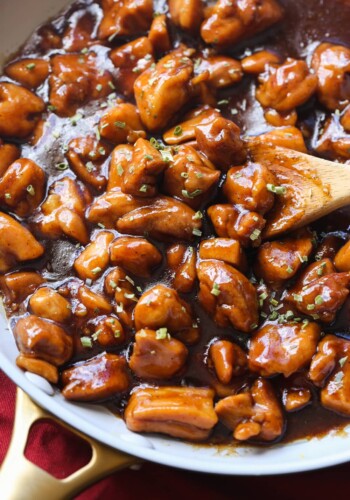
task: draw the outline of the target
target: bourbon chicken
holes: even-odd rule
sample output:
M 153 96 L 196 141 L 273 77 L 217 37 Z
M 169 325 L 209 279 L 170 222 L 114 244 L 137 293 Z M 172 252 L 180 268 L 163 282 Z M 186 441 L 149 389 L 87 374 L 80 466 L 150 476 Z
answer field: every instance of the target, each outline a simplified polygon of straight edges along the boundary
M 6 61 L 0 81 L 0 293 L 18 351 L 16 366 L 53 384 L 69 402 L 111 404 L 131 432 L 164 434 L 179 439 L 212 444 L 238 442 L 271 445 L 280 440 L 313 435 L 347 423 L 350 415 L 350 348 L 348 319 L 350 302 L 350 212 L 346 208 L 308 227 L 267 239 L 270 223 L 281 219 L 281 206 L 292 197 L 289 179 L 252 154 L 252 145 L 262 143 L 335 160 L 342 164 L 350 163 L 350 40 L 346 20 L 350 18 L 350 2 L 341 1 L 342 9 L 335 9 L 330 2 L 278 0 L 78 0 L 58 18 L 38 28 L 16 56 Z

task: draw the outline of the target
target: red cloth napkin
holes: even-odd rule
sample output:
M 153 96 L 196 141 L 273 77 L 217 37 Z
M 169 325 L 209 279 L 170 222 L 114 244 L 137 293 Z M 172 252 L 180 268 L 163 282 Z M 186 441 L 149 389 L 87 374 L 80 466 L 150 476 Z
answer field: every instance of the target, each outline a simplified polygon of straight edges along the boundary
M 182 499 L 219 500 L 223 499 L 238 500 L 260 499 L 269 498 L 269 500 L 309 500 L 313 498 L 328 500 L 339 493 L 346 494 L 350 481 L 350 463 L 325 470 L 293 475 L 260 477 L 237 477 L 207 475 L 174 469 L 146 462 L 138 471 L 128 469 L 115 473 L 96 484 L 78 496 L 79 500 L 102 500 L 114 499 L 123 500 L 156 499 L 177 500 Z M 81 443 L 81 439 L 74 439 L 59 427 L 46 424 L 38 424 L 31 434 L 27 446 L 26 456 L 57 477 L 65 477 L 89 461 L 89 448 Z M 15 386 L 0 370 L 0 463 L 3 459 L 9 443 L 12 429 L 15 401 Z

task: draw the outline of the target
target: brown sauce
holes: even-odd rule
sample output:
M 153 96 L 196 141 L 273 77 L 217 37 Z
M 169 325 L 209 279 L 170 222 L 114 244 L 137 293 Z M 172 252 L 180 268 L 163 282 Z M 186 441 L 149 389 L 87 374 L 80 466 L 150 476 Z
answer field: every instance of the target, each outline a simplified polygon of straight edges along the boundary
M 316 43 L 325 40 L 350 46 L 350 31 L 346 20 L 350 20 L 350 6 L 346 6 L 341 0 L 280 0 L 286 10 L 285 19 L 274 28 L 227 53 L 238 58 L 248 54 L 250 49 L 264 48 L 271 49 L 283 56 L 304 57 L 310 54 Z M 85 135 L 95 127 L 104 111 L 97 100 L 84 107 L 84 115 L 73 128 L 69 118 L 61 118 L 50 112 L 44 137 L 37 146 L 21 144 L 23 157 L 31 158 L 47 172 L 49 185 L 64 175 L 53 167 L 64 160 L 64 147 L 72 138 Z M 213 384 L 215 378 L 206 365 L 206 359 L 209 342 L 215 337 L 234 339 L 241 347 L 246 347 L 249 336 L 233 330 L 221 328 L 204 312 L 195 299 L 197 294 L 197 290 L 186 296 L 186 300 L 192 304 L 201 324 L 202 334 L 200 342 L 191 349 L 186 371 L 169 383 L 178 384 L 183 380 L 194 385 L 204 386 Z M 240 84 L 219 93 L 218 101 L 227 99 L 229 103 L 221 106 L 222 115 L 235 121 L 246 135 L 256 135 L 267 131 L 262 109 L 254 97 L 255 83 L 253 78 L 245 76 Z M 16 57 L 42 55 L 47 56 L 63 52 L 62 48 L 46 50 L 41 44 L 40 33 L 51 27 L 60 36 L 69 22 L 72 26 L 83 13 L 84 22 L 95 30 L 101 18 L 101 7 L 92 0 L 81 0 L 74 3 L 62 14 L 37 30 L 25 44 Z M 348 419 L 324 409 L 319 403 L 317 394 L 314 390 L 313 402 L 303 410 L 286 415 L 287 425 L 283 440 L 288 441 L 307 436 L 322 435 L 335 428 L 339 428 L 349 423 Z M 71 275 L 73 262 L 80 252 L 74 243 L 67 241 L 50 241 L 44 241 L 46 249 L 45 256 L 36 263 L 34 267 L 40 270 L 51 286 L 56 287 Z M 319 241 L 328 234 L 335 233 L 341 237 L 347 236 L 350 225 L 350 210 L 342 210 L 315 224 Z M 313 153 L 313 138 L 323 119 L 325 111 L 313 99 L 300 112 L 298 126 L 309 130 L 308 150 Z M 327 330 L 350 339 L 350 300 L 348 300 L 336 320 Z M 169 279 L 167 270 L 161 266 L 150 280 L 135 279 L 136 284 L 142 288 L 161 282 L 167 283 Z M 108 57 L 109 48 L 97 44 L 94 49 L 98 55 L 99 66 L 112 72 L 116 70 Z M 232 433 L 220 424 L 211 439 L 214 444 L 231 440 Z M 104 348 L 95 347 L 90 350 L 78 350 L 70 365 L 104 351 Z M 118 414 L 122 414 L 126 402 L 125 398 L 108 402 L 108 407 Z M 122 348 L 118 347 L 116 351 L 130 356 L 133 334 L 130 330 Z M 213 229 L 208 220 L 204 220 L 203 237 L 214 236 Z M 197 41 L 188 36 L 177 33 L 176 37 L 193 46 L 197 46 Z M 38 89 L 38 95 L 47 100 L 48 88 L 47 83 Z M 101 278 L 95 282 L 92 288 L 96 291 L 102 290 L 103 282 Z M 278 392 L 281 386 L 282 377 L 275 377 L 272 381 Z M 232 386 L 232 391 L 247 382 L 238 378 Z M 162 0 L 158 0 L 155 7 L 159 12 L 166 8 Z M 153 242 L 164 255 L 164 246 L 157 241 Z M 220 197 L 214 196 L 210 203 L 220 202 Z M 33 266 L 25 265 L 17 269 L 33 269 Z M 254 259 L 254 251 L 250 251 L 249 259 Z M 0 81 L 8 81 L 7 77 L 1 77 Z M 106 163 L 105 172 L 109 169 Z

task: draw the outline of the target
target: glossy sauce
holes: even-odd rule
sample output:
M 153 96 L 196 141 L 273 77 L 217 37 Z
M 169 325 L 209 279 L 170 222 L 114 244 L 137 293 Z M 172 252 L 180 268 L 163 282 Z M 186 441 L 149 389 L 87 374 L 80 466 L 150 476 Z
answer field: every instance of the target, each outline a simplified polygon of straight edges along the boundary
M 271 49 L 282 56 L 301 57 L 308 56 L 319 41 L 328 41 L 350 45 L 350 34 L 348 24 L 344 19 L 350 20 L 350 6 L 345 6 L 341 0 L 280 0 L 286 10 L 284 20 L 275 27 L 254 39 L 235 48 L 231 55 L 240 59 L 252 49 Z M 69 170 L 62 173 L 53 166 L 65 160 L 64 148 L 72 138 L 85 135 L 95 129 L 104 110 L 100 105 L 102 101 L 96 100 L 83 107 L 83 116 L 73 127 L 71 119 L 59 117 L 49 112 L 43 137 L 36 146 L 22 144 L 22 156 L 30 158 L 43 167 L 49 176 L 48 185 L 69 174 Z M 208 348 L 213 339 L 218 337 L 232 339 L 242 347 L 246 347 L 249 336 L 230 329 L 219 328 L 198 304 L 196 291 L 183 297 L 191 303 L 200 321 L 202 333 L 200 342 L 191 348 L 186 370 L 171 381 L 159 381 L 159 385 L 179 384 L 183 382 L 201 386 L 219 384 L 206 364 Z M 262 108 L 255 98 L 255 80 L 246 75 L 240 83 L 219 93 L 218 101 L 227 99 L 230 103 L 220 106 L 223 115 L 235 121 L 246 135 L 255 135 L 267 131 Z M 64 52 L 63 48 L 52 48 L 48 50 L 42 47 L 40 34 L 49 27 L 59 34 L 63 33 L 68 23 L 72 26 L 83 16 L 84 24 L 95 32 L 101 18 L 101 9 L 97 3 L 91 0 L 77 1 L 62 14 L 32 35 L 17 56 L 51 55 Z M 321 407 L 314 390 L 313 402 L 303 410 L 287 415 L 287 429 L 282 440 L 287 441 L 302 437 L 323 434 L 332 429 L 344 426 L 348 420 Z M 54 289 L 72 275 L 72 264 L 81 251 L 75 244 L 68 241 L 57 241 L 47 240 L 45 256 L 35 266 Z M 307 131 L 309 137 L 307 144 L 309 151 L 313 153 L 314 139 L 324 117 L 324 110 L 312 99 L 299 113 L 298 127 Z M 350 226 L 350 211 L 343 210 L 314 225 L 318 232 L 319 242 L 328 233 L 347 234 Z M 325 329 L 350 339 L 350 299 L 337 316 L 337 322 Z M 150 279 L 135 278 L 135 284 L 143 289 L 159 282 L 169 283 L 169 271 L 162 265 Z M 98 66 L 115 74 L 116 70 L 108 57 L 110 46 L 92 45 L 93 49 L 98 55 Z M 88 350 L 77 347 L 76 356 L 68 366 L 106 350 L 96 346 Z M 215 444 L 231 439 L 232 432 L 219 424 L 210 440 Z M 134 332 L 128 331 L 124 346 L 107 350 L 123 353 L 129 358 Z M 108 408 L 121 415 L 127 401 L 122 398 L 107 402 Z M 233 392 L 247 385 L 247 378 L 236 377 L 228 388 Z M 197 46 L 199 42 L 186 35 L 173 33 L 177 39 L 181 39 L 190 46 Z M 210 222 L 206 219 L 203 224 L 203 237 L 215 236 Z M 43 99 L 48 100 L 48 84 L 46 83 L 36 91 Z M 276 377 L 272 381 L 278 392 L 282 389 L 283 377 Z M 103 290 L 103 278 L 94 282 L 92 289 L 99 292 Z M 156 1 L 156 11 L 164 11 L 166 4 L 162 1 Z M 215 194 L 208 204 L 221 202 L 220 196 Z M 164 256 L 164 245 L 156 241 L 150 240 L 157 246 Z M 108 173 L 108 161 L 103 168 L 102 173 Z M 248 258 L 255 259 L 253 249 Z M 17 269 L 34 269 L 25 265 Z M 22 306 L 18 311 L 19 315 L 26 309 Z M 1 81 L 9 80 L 2 76 Z M 139 384 L 135 377 L 134 385 Z M 78 337 L 75 344 L 79 346 Z

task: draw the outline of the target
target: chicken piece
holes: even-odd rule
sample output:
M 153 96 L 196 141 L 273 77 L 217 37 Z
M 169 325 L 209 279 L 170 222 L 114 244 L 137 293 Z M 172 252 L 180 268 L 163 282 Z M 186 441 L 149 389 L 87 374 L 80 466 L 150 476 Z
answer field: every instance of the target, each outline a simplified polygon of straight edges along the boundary
M 156 331 L 148 329 L 142 329 L 136 333 L 133 351 L 129 363 L 130 369 L 135 373 L 137 377 L 143 378 L 166 379 L 174 377 L 180 371 L 184 365 L 187 357 L 188 351 L 182 342 L 172 338 L 162 329 Z
M 289 290 L 288 294 L 286 298 L 294 307 L 303 314 L 311 316 L 315 319 L 319 319 L 326 323 L 330 323 L 334 320 L 339 309 L 341 308 L 349 294 L 350 282 L 350 273 L 332 273 L 315 280 L 301 288 L 297 286 Z
M 310 389 L 301 387 L 303 388 L 292 388 L 284 389 L 282 397 L 283 406 L 287 412 L 291 412 L 298 411 L 302 409 L 311 401 L 312 395 Z
M 20 158 L 10 165 L 0 180 L 0 204 L 15 213 L 21 217 L 28 217 L 43 200 L 45 193 L 45 172 L 33 161 L 26 158 Z
M 93 34 L 95 30 L 96 18 L 88 7 L 85 9 L 77 10 L 68 20 L 68 25 L 63 35 L 62 42 L 63 47 L 66 52 L 79 52 L 83 50 L 93 42 Z
M 132 273 L 136 276 L 145 278 L 151 276 L 153 269 L 161 264 L 162 260 L 162 256 L 158 249 L 154 245 L 143 238 L 133 237 L 119 237 L 110 245 L 110 257 L 112 265 L 117 265 Z
M 272 108 L 282 113 L 291 111 L 305 103 L 315 92 L 317 88 L 318 80 L 315 74 L 310 73 L 308 66 L 304 61 L 288 58 L 282 65 L 272 65 L 268 66 L 267 71 L 259 77 L 260 85 L 256 91 L 256 97 L 263 107 L 268 108 Z
M 148 30 L 152 22 L 153 8 L 153 4 L 152 0 L 102 0 L 102 6 L 104 14 L 98 30 L 98 38 L 104 40 L 112 41 L 116 37 L 135 36 L 139 35 Z
M 163 241 L 184 240 L 192 240 L 194 236 L 200 235 L 201 221 L 195 217 L 195 212 L 189 207 L 183 203 L 174 199 L 163 196 L 159 196 L 150 204 L 132 211 L 119 218 L 116 224 L 117 230 L 123 234 L 140 235 L 148 234 L 152 238 Z
M 280 21 L 283 15 L 283 10 L 280 5 L 276 0 L 244 0 L 246 1 L 234 0 L 230 1 L 224 0 L 218 0 L 201 26 L 201 35 L 204 41 L 208 44 L 214 44 L 220 47 L 229 47 L 243 40 L 263 31 L 279 21 Z
M 89 280 L 94 280 L 98 279 L 107 267 L 109 265 L 110 257 L 109 253 L 110 245 L 114 238 L 114 233 L 107 231 L 102 231 L 97 234 L 95 238 L 82 252 L 77 258 L 74 263 L 74 268 L 80 278 L 84 280 L 91 279 Z
M 154 17 L 150 30 L 148 34 L 148 38 L 152 45 L 156 53 L 162 54 L 166 52 L 170 51 L 172 46 L 171 39 L 169 34 L 166 19 L 167 21 L 166 14 L 160 14 Z
M 218 420 L 214 411 L 213 404 L 214 393 L 211 389 L 191 387 L 157 387 L 155 388 L 138 388 L 132 394 L 125 411 L 124 417 L 128 428 L 135 432 L 157 432 L 184 439 L 188 439 L 192 441 L 201 441 L 207 439 Z
M 112 78 L 109 72 L 101 70 L 98 66 L 97 57 L 92 51 L 87 54 L 72 54 L 54 55 L 51 61 L 52 72 L 49 78 L 50 90 L 50 105 L 55 107 L 55 111 L 59 116 L 66 117 L 71 117 L 76 113 L 77 109 L 89 101 L 101 98 L 106 96 L 111 92 Z
M 312 361 L 309 374 L 311 381 L 318 386 L 324 386 L 321 392 L 321 402 L 324 407 L 346 416 L 350 416 L 350 399 L 349 394 L 350 372 L 350 341 L 332 335 L 326 335 L 321 341 L 318 346 L 317 352 Z
M 221 237 L 237 239 L 243 247 L 252 246 L 259 246 L 261 243 L 261 234 L 266 222 L 264 218 L 260 214 L 243 210 L 239 210 L 239 208 L 228 204 L 221 204 L 217 205 L 213 205 L 207 209 L 207 213 L 211 220 L 217 235 Z
M 76 182 L 69 177 L 64 177 L 50 186 L 48 197 L 42 205 L 41 210 L 35 218 L 36 227 L 44 236 L 53 239 L 59 239 L 63 234 L 85 245 L 89 241 L 89 237 L 84 218 L 85 205 L 91 203 L 91 196 L 84 186 Z
M 336 269 L 341 272 L 350 272 L 350 241 L 348 241 L 337 253 L 335 257 L 334 262 Z
M 350 159 L 350 135 L 345 132 L 339 121 L 338 116 L 333 116 L 326 120 L 324 127 L 322 128 L 314 149 L 319 154 L 327 157 L 332 160 L 339 160 L 343 162 Z
M 262 245 L 259 249 L 256 257 L 254 269 L 256 274 L 265 281 L 269 283 L 280 284 L 290 279 L 295 276 L 302 266 L 307 261 L 313 250 L 312 233 L 306 230 L 300 230 L 292 236 L 279 241 L 267 242 Z
M 267 50 L 261 50 L 253 54 L 242 59 L 241 62 L 242 68 L 245 73 L 254 75 L 258 75 L 266 70 L 269 65 L 280 64 L 280 57 L 276 54 Z
M 58 368 L 52 364 L 40 359 L 34 358 L 20 354 L 16 359 L 16 365 L 23 370 L 33 373 L 42 377 L 54 384 L 57 384 L 59 379 Z
M 109 169 L 109 174 L 108 178 L 107 191 L 110 191 L 114 188 L 121 188 L 124 173 L 127 169 L 133 155 L 133 146 L 127 144 L 123 144 L 115 147 L 112 153 Z
M 287 323 L 282 325 L 278 324 L 268 324 L 255 333 L 250 342 L 249 351 L 249 369 L 253 372 L 266 377 L 281 374 L 287 377 L 309 365 L 316 350 L 320 335 L 320 326 L 316 323 Z
M 44 248 L 26 228 L 10 216 L 4 213 L 0 212 L 0 273 L 5 273 L 20 262 L 37 259 L 42 256 L 44 252 Z
M 185 121 L 178 124 L 167 131 L 163 136 L 164 142 L 170 145 L 175 145 L 194 140 L 196 136 L 196 129 L 198 125 L 206 125 L 212 122 L 216 118 L 221 116 L 217 110 L 207 105 L 202 106 L 184 116 Z
M 222 261 L 233 266 L 242 271 L 245 271 L 247 267 L 247 262 L 246 257 L 242 249 L 241 245 L 238 240 L 227 238 L 209 238 L 209 239 L 201 241 L 199 249 L 199 255 L 200 259 L 214 259 Z
M 229 169 L 223 188 L 223 192 L 230 203 L 242 206 L 244 209 L 257 212 L 263 215 L 273 207 L 275 197 L 272 191 L 273 187 L 277 185 L 277 181 L 275 175 L 265 166 L 261 164 L 248 162 L 247 164 L 237 168 L 236 167 Z
M 33 58 L 35 59 L 24 58 L 11 63 L 7 65 L 4 69 L 4 73 L 10 78 L 18 82 L 22 85 L 29 88 L 34 89 L 41 85 L 45 81 L 49 74 L 50 67 L 49 62 L 43 59 Z
M 91 402 L 104 400 L 120 394 L 126 392 L 129 386 L 130 382 L 127 370 L 127 363 L 124 357 L 114 354 L 104 353 L 99 355 L 63 371 L 61 379 L 63 386 L 62 393 L 65 398 L 72 401 Z
M 32 294 L 39 286 L 45 282 L 44 278 L 37 273 L 36 272 L 20 271 L 0 277 L 0 286 L 2 293 L 2 298 L 7 308 L 12 311 L 18 310 L 28 296 Z
M 136 107 L 132 104 L 122 102 L 107 111 L 101 118 L 99 125 L 99 129 L 101 137 L 115 144 L 122 144 L 126 142 L 134 144 L 140 137 L 145 139 L 146 135 L 140 119 L 139 113 Z
M 91 336 L 93 340 L 97 342 L 101 346 L 106 347 L 110 347 L 117 346 L 124 343 L 125 339 L 125 333 L 122 325 L 118 319 L 114 316 L 105 316 L 95 321 L 94 319 L 94 332 Z
M 244 374 L 247 369 L 247 357 L 244 351 L 236 344 L 227 340 L 217 340 L 210 346 L 209 353 L 209 359 L 215 371 L 217 377 L 222 384 L 229 384 L 232 378 L 232 377 Z
M 209 71 L 208 85 L 216 89 L 219 89 L 229 87 L 241 81 L 243 77 L 243 73 L 241 64 L 238 60 L 225 56 L 212 56 L 210 57 L 200 59 L 200 63 L 196 67 L 196 71 L 200 73 L 205 71 Z
M 246 153 L 243 142 L 240 137 L 240 130 L 238 126 L 231 121 L 221 117 L 217 117 L 207 124 L 199 124 L 196 128 L 195 134 L 199 150 L 206 155 L 215 166 L 221 170 L 226 170 L 233 165 L 239 165 L 245 161 Z
M 134 324 L 133 319 L 133 311 L 137 301 L 138 300 L 135 295 L 135 289 L 133 280 L 129 277 L 127 275 L 125 271 L 119 267 L 116 267 L 109 272 L 105 279 L 104 286 L 105 291 L 108 296 L 113 296 L 117 305 L 115 309 L 121 322 L 130 328 L 133 328 Z
M 54 49 L 61 48 L 62 44 L 61 37 L 51 23 L 49 24 L 45 24 L 40 27 L 36 32 L 36 37 L 37 35 L 40 49 L 44 52 Z
M 258 320 L 258 303 L 256 290 L 249 280 L 241 273 L 231 266 L 221 261 L 215 260 L 204 260 L 199 263 L 197 267 L 197 272 L 200 285 L 200 290 L 198 296 L 200 302 L 203 307 L 213 318 L 220 327 L 227 327 L 231 324 L 235 328 L 243 332 L 248 333 L 257 328 Z
M 113 310 L 112 306 L 108 300 L 102 295 L 98 293 L 93 292 L 91 289 L 84 285 L 83 285 L 78 288 L 76 295 L 77 302 L 73 308 L 73 313 L 77 316 L 84 316 L 88 315 L 94 317 L 101 314 L 110 314 Z
M 19 319 L 15 325 L 13 331 L 16 341 L 20 353 L 26 356 L 43 360 L 55 366 L 60 366 L 69 361 L 73 353 L 73 341 L 63 328 L 51 322 L 37 317 L 33 315 L 29 315 Z
M 327 258 L 314 262 L 308 266 L 306 268 L 302 274 L 301 274 L 296 283 L 296 287 L 301 288 L 309 284 L 323 276 L 331 274 L 336 273 L 336 270 L 331 260 Z
M 45 104 L 43 100 L 30 91 L 23 87 L 12 83 L 0 82 L 0 137 L 5 138 L 5 137 L 22 139 L 28 136 L 34 129 L 41 115 L 45 108 Z
M 305 143 L 304 138 L 300 130 L 293 126 L 288 126 L 284 127 L 280 127 L 272 130 L 266 133 L 259 135 L 253 139 L 263 142 L 264 144 L 268 144 L 272 146 L 276 146 L 294 150 L 303 153 L 307 153 L 307 149 Z
M 192 311 L 190 306 L 186 301 L 182 300 L 176 291 L 164 285 L 160 284 L 154 286 L 146 291 L 140 298 L 135 308 L 134 315 L 135 325 L 137 330 L 144 328 L 149 328 L 155 330 L 162 328 L 168 329 L 170 333 L 175 333 L 185 329 L 191 328 L 193 323 Z
M 71 306 L 68 300 L 61 295 L 55 290 L 48 287 L 42 287 L 35 291 L 35 292 L 31 297 L 29 301 L 29 307 L 32 313 L 36 316 L 54 321 L 60 323 L 64 323 L 69 321 L 71 317 Z
M 311 65 L 317 76 L 318 82 L 317 94 L 320 101 L 324 106 L 333 111 L 337 109 L 343 109 L 349 103 L 350 97 L 348 80 L 350 71 L 350 48 L 341 45 L 337 45 L 329 43 L 321 43 L 316 49 L 313 54 Z
M 104 141 L 98 140 L 95 135 L 88 135 L 88 136 L 76 138 L 70 141 L 66 155 L 69 161 L 71 168 L 80 180 L 98 190 L 102 190 L 106 186 L 107 182 L 105 175 L 102 174 L 103 167 L 111 151 L 109 144 Z
M 137 106 L 140 112 L 141 119 L 145 126 L 150 131 L 156 131 L 166 127 L 175 115 L 195 94 L 198 89 L 200 77 L 193 78 L 193 61 L 187 56 L 192 54 L 192 50 L 182 46 L 174 51 L 173 51 L 158 61 L 154 69 L 150 68 L 144 71 L 136 80 L 134 86 L 134 90 Z
M 148 37 L 142 37 L 114 49 L 110 53 L 110 57 L 113 63 L 118 70 L 117 76 L 115 80 L 117 85 L 118 91 L 128 97 L 133 96 L 133 89 L 134 83 L 140 73 L 149 68 L 155 61 L 153 55 L 153 46 Z
M 0 176 L 4 175 L 4 174 L 9 166 L 17 160 L 20 156 L 20 151 L 18 147 L 12 144 L 10 144 L 4 143 L 0 138 Z
M 162 191 L 165 193 L 178 198 L 192 208 L 198 208 L 209 196 L 218 182 L 220 177 L 220 171 L 206 166 L 203 157 L 193 147 L 186 145 L 178 146 L 178 151 L 175 155 L 173 161 L 164 174 L 163 186 Z
M 329 259 L 333 261 L 337 253 L 340 249 L 344 242 L 343 239 L 333 233 L 334 234 L 329 234 L 324 237 L 321 242 L 318 246 L 315 256 L 315 260 L 320 261 L 324 259 Z
M 140 197 L 151 197 L 156 196 L 158 192 L 158 188 L 157 184 L 160 176 L 167 166 L 167 162 L 163 158 L 160 152 L 147 140 L 140 138 L 135 143 L 131 160 L 126 166 L 122 179 L 121 189 L 124 193 Z
M 219 401 L 215 407 L 215 411 L 224 425 L 233 430 L 233 437 L 241 442 L 252 438 L 264 441 L 272 441 L 281 436 L 284 430 L 284 420 L 280 404 L 270 383 L 266 380 L 259 378 L 253 384 L 249 391 L 228 397 Z
M 87 218 L 91 223 L 98 224 L 102 224 L 107 228 L 114 228 L 117 221 L 125 215 L 139 208 L 152 204 L 155 200 L 142 198 L 135 198 L 122 192 L 119 188 L 113 188 L 112 190 L 95 199 L 87 212 Z
M 199 30 L 203 17 L 203 4 L 202 0 L 169 0 L 168 4 L 169 8 L 170 16 L 173 23 L 178 27 L 192 34 L 196 34 Z
M 264 118 L 268 124 L 274 127 L 285 127 L 289 126 L 294 127 L 298 121 L 298 117 L 297 113 L 295 109 L 287 112 L 279 112 L 272 108 L 264 109 Z
M 167 263 L 168 267 L 172 272 L 172 277 L 171 284 L 176 291 L 183 293 L 188 293 L 192 291 L 197 276 L 196 269 L 196 253 L 193 247 L 187 246 L 183 244 L 173 244 L 166 250 Z

